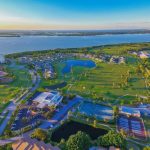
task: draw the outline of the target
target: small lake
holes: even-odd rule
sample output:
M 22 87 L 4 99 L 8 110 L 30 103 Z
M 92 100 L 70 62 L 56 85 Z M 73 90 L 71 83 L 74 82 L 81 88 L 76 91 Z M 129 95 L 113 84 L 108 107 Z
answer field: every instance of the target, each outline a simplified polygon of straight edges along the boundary
M 111 120 L 109 121 L 113 120 L 113 109 L 111 107 L 103 105 L 93 103 L 91 102 L 85 101 L 83 102 L 78 106 L 78 110 L 80 113 L 90 117 L 95 117 L 96 119 L 104 121 L 106 118 L 108 121 Z
M 93 68 L 96 66 L 95 62 L 91 60 L 69 60 L 65 61 L 65 66 L 62 71 L 63 74 L 70 73 L 72 68 L 72 67 L 81 66 L 79 67 Z
M 71 121 L 69 122 L 65 124 L 64 124 L 57 129 L 52 133 L 52 141 L 59 142 L 60 142 L 60 141 L 62 138 L 66 140 L 72 135 L 78 133 L 76 132 L 81 131 L 87 133 L 91 138 L 93 140 L 97 139 L 98 137 L 103 135 L 107 133 L 107 130 L 99 128 L 95 128 L 91 126 L 84 124 L 73 121 Z

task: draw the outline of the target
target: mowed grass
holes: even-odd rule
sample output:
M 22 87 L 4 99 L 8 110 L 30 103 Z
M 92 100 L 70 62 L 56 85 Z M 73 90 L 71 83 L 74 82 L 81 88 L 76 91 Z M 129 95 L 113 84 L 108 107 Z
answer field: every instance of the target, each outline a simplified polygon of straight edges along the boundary
M 134 68 L 124 65 L 104 64 L 98 64 L 96 69 L 88 70 L 87 73 L 86 78 L 83 74 L 79 82 L 76 82 L 72 88 L 72 90 L 75 90 L 80 91 L 81 95 L 83 93 L 89 93 L 89 94 L 94 96 L 94 95 L 98 97 L 101 96 L 105 97 L 110 95 L 111 97 L 116 98 L 119 96 L 127 94 L 135 95 L 138 94 L 145 94 L 146 91 L 144 91 L 145 86 L 144 81 L 140 78 L 142 77 L 137 77 L 133 70 L 133 72 L 131 78 L 135 78 L 136 76 L 136 81 L 135 81 L 131 83 L 132 85 L 125 89 L 125 88 L 116 87 L 122 82 L 123 79 L 121 77 L 122 73 L 124 76 L 128 70 L 132 70 L 136 68 Z M 115 84 L 115 86 L 112 85 Z M 141 90 L 142 89 L 144 90 Z
M 119 64 L 121 65 L 116 64 L 102 63 L 97 63 L 97 65 L 95 68 L 89 69 L 82 67 L 74 67 L 72 73 L 65 74 L 62 74 L 62 70 L 64 66 L 64 64 L 62 63 L 58 63 L 54 65 L 57 73 L 57 78 L 53 80 L 44 80 L 43 85 L 51 85 L 57 83 L 59 83 L 65 81 L 68 83 L 67 87 L 60 89 L 64 92 L 66 92 L 75 93 L 88 98 L 97 99 L 101 100 L 101 98 L 102 98 L 114 101 L 118 99 L 120 97 L 127 94 L 134 96 L 146 95 L 147 93 L 147 89 L 145 88 L 145 84 L 144 80 L 140 74 L 139 76 L 136 72 L 136 65 L 130 64 Z M 121 87 L 120 86 L 121 83 L 124 82 L 124 77 L 122 77 L 122 75 L 126 76 L 126 75 L 128 71 L 131 71 L 129 81 L 127 86 Z
M 135 44 L 124 44 L 118 45 L 120 44 L 116 45 L 104 46 L 104 47 L 92 49 L 92 51 L 100 51 L 102 53 L 113 55 L 129 55 L 126 53 L 130 50 L 138 51 L 142 49 L 144 49 L 149 50 L 150 48 L 150 43 L 137 43 Z
M 1 85 L 0 86 L 0 103 L 3 104 L 7 103 L 9 101 L 17 96 L 26 89 L 32 86 L 32 82 L 31 79 L 30 74 L 29 74 L 27 69 L 23 67 L 19 67 L 19 65 L 14 65 L 16 66 L 6 66 L 8 70 L 12 75 L 14 78 L 13 82 L 7 84 Z

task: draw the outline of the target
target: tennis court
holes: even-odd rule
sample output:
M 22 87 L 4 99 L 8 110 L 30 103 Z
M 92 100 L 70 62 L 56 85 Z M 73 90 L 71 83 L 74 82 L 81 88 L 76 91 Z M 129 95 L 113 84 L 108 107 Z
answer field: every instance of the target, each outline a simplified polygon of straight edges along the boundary
M 129 117 L 126 115 L 122 115 L 121 113 L 117 119 L 117 129 L 118 131 L 123 130 L 130 136 L 131 136 L 141 139 L 145 140 L 147 137 L 143 121 L 141 118 L 130 116 Z
M 114 119 L 113 113 L 113 109 L 111 107 L 99 104 L 92 103 L 92 102 L 85 101 L 83 102 L 79 105 L 78 110 L 80 113 L 90 117 L 94 117 L 99 120 L 103 120 L 101 121 L 107 120 L 109 121 Z

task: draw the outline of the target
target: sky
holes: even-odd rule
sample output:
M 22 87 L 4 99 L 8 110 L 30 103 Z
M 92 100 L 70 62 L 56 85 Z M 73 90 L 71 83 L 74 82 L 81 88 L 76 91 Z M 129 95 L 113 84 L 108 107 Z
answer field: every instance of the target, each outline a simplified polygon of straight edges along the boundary
M 6 29 L 13 30 L 28 29 L 35 30 L 33 29 L 40 30 L 58 30 L 56 29 L 65 30 L 77 30 L 82 29 L 80 30 L 86 29 L 85 30 L 89 29 L 93 30 L 110 29 L 150 29 L 150 0 L 0 0 L 0 30 Z

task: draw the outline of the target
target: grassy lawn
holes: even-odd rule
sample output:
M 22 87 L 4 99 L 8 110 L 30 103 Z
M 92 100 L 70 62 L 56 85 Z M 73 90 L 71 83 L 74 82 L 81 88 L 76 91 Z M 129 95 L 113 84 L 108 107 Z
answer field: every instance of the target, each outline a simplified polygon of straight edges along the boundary
M 140 51 L 141 49 L 148 50 L 150 49 L 150 43 L 143 43 L 141 44 L 130 44 L 110 45 L 101 47 L 97 47 L 89 49 L 89 52 L 98 53 L 113 55 L 124 56 L 126 57 L 126 64 L 117 64 L 103 63 L 97 62 L 97 66 L 96 67 L 92 69 L 88 69 L 83 67 L 73 67 L 73 72 L 71 73 L 66 74 L 62 74 L 62 70 L 66 64 L 62 63 L 58 63 L 58 62 L 54 64 L 54 67 L 57 74 L 55 79 L 49 80 L 42 79 L 41 87 L 47 86 L 63 82 L 67 82 L 67 86 L 60 90 L 65 93 L 68 92 L 80 95 L 89 98 L 101 100 L 105 100 L 106 103 L 107 99 L 109 103 L 120 104 L 134 104 L 134 100 L 138 101 L 139 100 L 139 96 L 147 96 L 148 94 L 148 89 L 146 89 L 145 85 L 145 81 L 142 74 L 137 74 L 137 67 L 139 64 L 139 60 L 140 59 L 127 53 L 130 50 Z M 125 79 L 128 77 L 127 81 Z
M 3 104 L 4 106 L 8 101 L 17 96 L 26 89 L 32 86 L 32 82 L 31 79 L 30 74 L 29 74 L 27 69 L 18 65 L 13 65 L 15 66 L 6 66 L 9 73 L 11 73 L 14 78 L 13 82 L 7 84 L 1 85 L 0 86 L 0 97 L 1 109 L 3 108 Z
M 105 46 L 101 48 L 95 48 L 94 51 L 101 51 L 99 52 L 104 53 L 112 55 L 127 55 L 127 51 L 131 50 L 138 51 L 142 49 L 150 49 L 150 43 L 141 43 L 143 44 L 139 43 L 139 44 L 137 43 L 135 44 L 121 44 L 110 46 Z
M 56 83 L 60 83 L 64 81 L 66 81 L 68 84 L 65 88 L 61 89 L 64 93 L 65 92 L 69 91 L 71 93 L 75 93 L 88 98 L 98 99 L 102 99 L 109 100 L 109 102 L 113 102 L 120 97 L 124 95 L 129 94 L 134 99 L 139 95 L 146 95 L 147 93 L 147 89 L 145 89 L 145 84 L 144 80 L 141 75 L 140 75 L 136 73 L 137 59 L 135 58 L 129 58 L 129 60 L 127 64 L 119 64 L 121 65 L 116 64 L 102 63 L 97 63 L 97 65 L 95 68 L 89 69 L 82 67 L 73 67 L 73 72 L 71 73 L 66 74 L 62 74 L 62 70 L 65 64 L 63 63 L 58 63 L 54 66 L 57 73 L 56 79 L 48 80 L 43 79 L 43 82 L 41 83 L 41 87 L 55 84 Z M 124 81 L 125 76 L 126 78 L 127 72 L 130 72 L 130 77 L 127 86 L 123 86 L 121 85 Z M 120 98 L 120 102 L 123 101 L 127 101 L 128 104 L 128 99 L 126 100 Z M 129 103 L 130 101 L 131 97 L 130 99 L 129 97 Z

